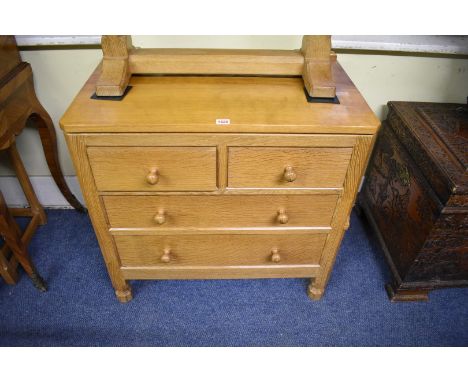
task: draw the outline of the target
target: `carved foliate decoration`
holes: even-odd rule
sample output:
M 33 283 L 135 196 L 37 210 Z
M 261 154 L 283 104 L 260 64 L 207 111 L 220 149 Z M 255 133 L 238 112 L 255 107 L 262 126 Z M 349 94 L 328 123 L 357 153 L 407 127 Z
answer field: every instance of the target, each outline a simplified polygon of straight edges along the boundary
M 439 287 L 468 285 L 468 133 L 468 105 L 421 103 L 390 102 L 388 116 L 382 127 L 371 158 L 360 198 L 360 202 L 371 217 L 372 224 L 378 231 L 385 247 L 394 277 L 393 284 L 393 294 L 404 294 L 413 289 L 416 300 L 418 291 Z

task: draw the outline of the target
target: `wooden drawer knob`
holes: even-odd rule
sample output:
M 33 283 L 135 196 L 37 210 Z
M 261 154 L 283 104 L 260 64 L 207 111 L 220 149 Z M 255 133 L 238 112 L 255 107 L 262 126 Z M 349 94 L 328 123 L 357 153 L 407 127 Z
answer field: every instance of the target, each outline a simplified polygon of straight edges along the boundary
M 283 178 L 288 182 L 293 182 L 296 178 L 297 176 L 292 166 L 286 166 L 284 170 Z
M 276 263 L 280 262 L 281 258 L 280 253 L 279 255 L 279 250 L 277 248 L 273 248 L 271 251 L 271 261 L 275 263 Z
M 161 225 L 165 223 L 166 221 L 166 217 L 165 210 L 163 209 L 159 209 L 157 214 L 154 216 L 154 220 L 157 224 Z
M 278 223 L 282 224 L 286 224 L 287 223 L 289 219 L 287 214 L 286 214 L 285 210 L 281 208 L 281 209 L 278 210 L 278 214 L 277 219 Z
M 159 179 L 158 170 L 155 166 L 153 169 L 152 167 L 146 177 L 146 182 L 151 185 L 153 185 L 157 184 Z
M 169 263 L 171 260 L 170 253 L 171 255 L 171 250 L 169 249 L 165 249 L 163 254 L 160 259 L 163 263 Z

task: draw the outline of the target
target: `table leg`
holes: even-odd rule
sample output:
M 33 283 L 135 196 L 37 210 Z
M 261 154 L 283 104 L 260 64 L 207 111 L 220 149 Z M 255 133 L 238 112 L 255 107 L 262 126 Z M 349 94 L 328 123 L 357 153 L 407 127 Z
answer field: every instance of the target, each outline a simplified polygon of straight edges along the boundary
M 16 222 L 10 213 L 2 194 L 0 193 L 0 235 L 4 238 L 5 242 L 31 279 L 36 288 L 42 291 L 46 291 L 47 287 L 44 281 L 35 268 L 28 253 L 26 246 L 22 241 L 20 230 Z
M 56 133 L 53 123 L 48 113 L 42 106 L 34 95 L 34 112 L 31 116 L 31 118 L 38 130 L 44 151 L 46 160 L 50 171 L 59 189 L 71 206 L 73 206 L 78 212 L 86 212 L 86 209 L 73 194 L 69 188 L 65 180 L 59 164 Z

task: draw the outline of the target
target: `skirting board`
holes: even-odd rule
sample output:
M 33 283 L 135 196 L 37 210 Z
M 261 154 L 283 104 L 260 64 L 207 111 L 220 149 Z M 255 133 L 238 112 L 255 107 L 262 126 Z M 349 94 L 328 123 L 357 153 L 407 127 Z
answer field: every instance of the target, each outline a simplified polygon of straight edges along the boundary
M 31 176 L 30 179 L 33 187 L 40 202 L 44 207 L 51 208 L 72 208 L 61 194 L 52 177 L 50 176 Z M 2 176 L 0 179 L 0 188 L 8 205 L 11 207 L 23 207 L 28 205 L 20 185 L 16 177 L 10 176 Z M 66 176 L 65 179 L 70 189 L 77 198 L 84 204 L 83 197 L 76 176 Z

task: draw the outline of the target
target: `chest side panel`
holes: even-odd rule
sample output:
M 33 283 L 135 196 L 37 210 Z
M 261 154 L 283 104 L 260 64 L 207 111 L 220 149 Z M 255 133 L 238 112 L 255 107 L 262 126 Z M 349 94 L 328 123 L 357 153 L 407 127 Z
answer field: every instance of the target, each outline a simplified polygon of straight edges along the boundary
M 394 264 L 402 278 L 406 275 L 413 262 L 417 257 L 442 209 L 441 205 L 410 156 L 397 138 L 388 124 L 384 123 L 379 135 L 369 166 L 366 176 L 366 182 L 362 192 L 374 220 L 390 254 Z
M 454 213 L 443 213 L 436 223 L 417 260 L 410 269 L 407 279 L 408 282 L 423 282 L 432 283 L 435 287 L 442 283 L 450 283 L 454 285 L 468 285 L 468 209 L 464 212 Z

